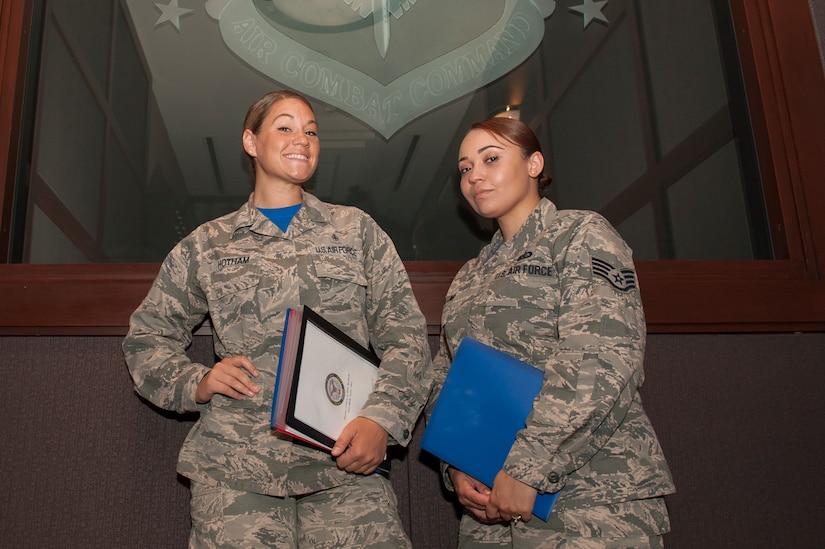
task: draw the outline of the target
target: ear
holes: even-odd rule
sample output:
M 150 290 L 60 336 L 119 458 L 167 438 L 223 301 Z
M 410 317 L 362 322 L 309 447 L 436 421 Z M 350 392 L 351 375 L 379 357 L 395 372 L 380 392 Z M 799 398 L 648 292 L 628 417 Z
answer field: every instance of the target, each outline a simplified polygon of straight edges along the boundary
M 243 147 L 246 153 L 253 158 L 257 158 L 257 142 L 256 135 L 249 129 L 245 129 L 242 135 L 242 141 Z
M 544 160 L 543 155 L 537 151 L 532 153 L 528 160 L 528 170 L 531 177 L 538 177 L 542 172 L 544 168 Z

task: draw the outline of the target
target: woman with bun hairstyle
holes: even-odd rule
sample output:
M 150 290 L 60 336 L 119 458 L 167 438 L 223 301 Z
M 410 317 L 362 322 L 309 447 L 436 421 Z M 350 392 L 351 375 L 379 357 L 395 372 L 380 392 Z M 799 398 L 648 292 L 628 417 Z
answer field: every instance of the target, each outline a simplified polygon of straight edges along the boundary
M 369 215 L 356 208 L 325 203 L 302 189 L 317 168 L 320 151 L 319 128 L 310 102 L 292 91 L 278 91 L 264 95 L 251 106 L 244 121 L 242 144 L 254 171 L 254 189 L 247 202 L 235 212 L 203 224 L 177 244 L 167 256 L 147 297 L 133 314 L 123 348 L 137 392 L 157 406 L 177 412 L 201 412 L 180 450 L 177 472 L 190 480 L 192 525 L 189 547 L 254 548 L 412 547 L 398 515 L 396 498 L 388 479 L 376 472 L 390 444 L 406 445 L 431 386 L 431 363 L 425 323 L 402 263 L 390 238 Z M 344 428 L 330 454 L 271 430 L 270 417 L 286 310 L 307 305 L 365 347 L 371 345 L 381 361 L 373 391 L 361 411 Z M 185 355 L 194 329 L 209 315 L 217 363 L 209 365 L 194 362 Z
M 460 548 L 662 547 L 662 535 L 671 529 L 663 496 L 674 492 L 672 477 L 637 390 L 642 386 L 646 325 L 630 248 L 603 217 L 592 211 L 560 210 L 539 191 L 551 182 L 544 172 L 544 159 L 538 139 L 530 128 L 518 120 L 495 118 L 474 124 L 461 143 L 458 162 L 462 195 L 479 215 L 497 221 L 498 229 L 487 246 L 459 270 L 449 289 L 443 310 L 440 348 L 435 360 L 436 380 L 430 402 L 434 402 L 461 338 L 468 336 L 544 370 L 543 387 L 491 488 L 462 472 L 446 465 L 444 479 L 464 507 L 459 544 Z M 561 492 L 547 523 L 530 515 L 537 494 Z

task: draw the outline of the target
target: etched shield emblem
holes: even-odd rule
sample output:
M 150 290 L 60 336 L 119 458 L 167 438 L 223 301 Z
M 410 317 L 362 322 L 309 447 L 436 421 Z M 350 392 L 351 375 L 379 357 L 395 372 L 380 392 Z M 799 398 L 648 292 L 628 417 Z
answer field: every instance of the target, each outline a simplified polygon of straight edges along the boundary
M 222 39 L 235 54 L 252 67 L 275 81 L 342 110 L 363 121 L 387 138 L 415 118 L 477 89 L 508 73 L 526 59 L 540 44 L 544 31 L 544 18 L 554 13 L 555 2 L 544 0 L 479 0 L 460 2 L 434 0 L 306 0 L 299 3 L 282 0 L 208 0 L 206 10 L 219 24 Z

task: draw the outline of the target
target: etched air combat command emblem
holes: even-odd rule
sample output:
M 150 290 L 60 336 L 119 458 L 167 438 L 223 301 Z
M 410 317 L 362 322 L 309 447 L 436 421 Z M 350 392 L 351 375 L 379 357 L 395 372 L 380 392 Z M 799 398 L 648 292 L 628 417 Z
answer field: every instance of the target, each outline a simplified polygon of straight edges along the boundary
M 408 123 L 434 109 L 481 88 L 515 69 L 535 51 L 543 39 L 546 19 L 556 12 L 555 0 L 478 0 L 480 8 L 470 17 L 441 0 L 212 0 L 207 0 L 205 8 L 209 16 L 218 22 L 223 41 L 234 54 L 251 67 L 274 81 L 350 114 L 368 125 L 387 139 Z M 609 0 L 582 0 L 581 4 L 568 7 L 568 13 L 583 17 L 585 30 L 592 21 L 609 22 L 603 12 Z M 178 0 L 170 0 L 168 4 L 154 3 L 161 14 L 154 26 L 172 24 L 180 31 L 180 17 L 189 15 L 192 10 L 178 7 Z M 433 22 L 456 19 L 449 33 L 438 34 L 451 39 L 420 40 L 420 36 L 431 36 Z M 295 32 L 285 21 L 305 25 Z

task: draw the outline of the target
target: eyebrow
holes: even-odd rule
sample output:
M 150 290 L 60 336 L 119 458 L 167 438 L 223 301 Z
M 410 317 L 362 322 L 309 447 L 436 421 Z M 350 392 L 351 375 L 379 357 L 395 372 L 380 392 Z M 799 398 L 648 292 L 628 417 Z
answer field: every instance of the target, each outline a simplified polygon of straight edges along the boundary
M 288 117 L 294 120 L 295 116 L 289 113 L 283 112 L 285 113 L 276 114 L 275 116 L 275 120 L 277 120 L 281 117 Z M 312 124 L 313 125 L 317 126 L 318 125 L 316 121 L 317 120 L 312 119 L 308 121 L 308 125 Z
M 477 153 L 482 153 L 486 150 L 492 148 L 503 150 L 503 147 L 502 147 L 495 145 L 488 145 L 478 149 Z M 463 156 L 458 159 L 459 162 L 466 160 L 468 158 L 467 156 Z

